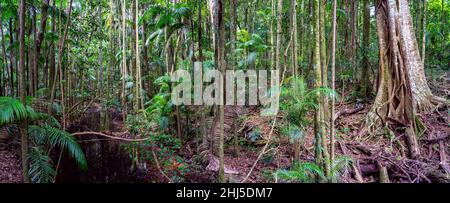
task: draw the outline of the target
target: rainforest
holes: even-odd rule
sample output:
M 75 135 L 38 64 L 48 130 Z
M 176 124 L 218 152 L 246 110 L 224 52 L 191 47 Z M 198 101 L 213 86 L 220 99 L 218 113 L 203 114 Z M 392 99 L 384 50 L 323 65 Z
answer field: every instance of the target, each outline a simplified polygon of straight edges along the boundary
M 0 183 L 410 183 L 450 183 L 450 0 L 41 0 L 0 0 Z M 207 198 L 206 190 L 186 187 L 186 191 L 197 191 Z

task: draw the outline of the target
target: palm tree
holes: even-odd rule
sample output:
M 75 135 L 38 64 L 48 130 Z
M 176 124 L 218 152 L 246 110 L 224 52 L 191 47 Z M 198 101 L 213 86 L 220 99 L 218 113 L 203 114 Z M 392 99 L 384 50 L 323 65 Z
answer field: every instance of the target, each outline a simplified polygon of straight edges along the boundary
M 25 127 L 27 127 L 24 132 L 28 132 L 25 135 L 27 142 L 29 138 L 32 144 L 30 153 L 23 157 L 27 164 L 27 170 L 23 171 L 25 176 L 31 176 L 29 182 L 40 183 L 54 182 L 57 173 L 53 168 L 52 161 L 50 157 L 52 150 L 56 147 L 65 152 L 73 158 L 81 169 L 86 170 L 87 168 L 87 162 L 83 151 L 75 138 L 69 133 L 61 130 L 61 126 L 56 119 L 48 114 L 36 112 L 31 107 L 16 99 L 9 97 L 0 97 L 0 126 L 14 126 L 18 124 L 22 127 L 24 123 L 28 123 L 33 124 Z M 25 103 L 31 103 L 30 99 Z M 30 165 L 30 169 L 28 169 L 28 161 Z

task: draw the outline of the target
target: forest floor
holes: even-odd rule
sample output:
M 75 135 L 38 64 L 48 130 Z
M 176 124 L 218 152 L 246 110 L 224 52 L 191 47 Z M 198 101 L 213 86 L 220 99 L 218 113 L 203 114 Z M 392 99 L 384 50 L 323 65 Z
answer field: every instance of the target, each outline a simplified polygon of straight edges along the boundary
M 436 111 L 419 114 L 427 130 L 419 139 L 421 150 L 420 157 L 414 160 L 407 158 L 407 149 L 402 133 L 397 133 L 393 136 L 380 135 L 364 136 L 359 135 L 363 123 L 371 105 L 358 106 L 354 103 L 339 102 L 336 112 L 344 113 L 336 120 L 337 128 L 337 134 L 336 149 L 337 157 L 346 156 L 353 160 L 351 165 L 343 171 L 341 182 L 379 182 L 380 167 L 386 167 L 391 182 L 407 183 L 446 182 L 450 175 L 449 161 L 450 153 L 450 123 L 448 106 L 440 106 Z M 263 142 L 239 145 L 239 156 L 234 155 L 232 141 L 225 144 L 225 164 L 237 174 L 228 175 L 228 182 L 241 182 L 248 173 L 261 151 L 262 147 L 267 140 L 271 125 L 271 119 L 259 117 L 259 111 L 252 110 L 248 113 L 246 120 L 239 129 L 260 128 Z M 272 173 L 279 169 L 289 169 L 292 164 L 292 159 L 294 152 L 292 144 L 275 128 L 269 147 L 250 175 L 247 182 L 254 183 L 274 182 Z M 0 183 L 16 183 L 21 182 L 21 165 L 17 140 L 13 139 L 8 142 L 0 142 Z M 196 150 L 192 149 L 189 143 L 182 150 L 181 156 L 186 160 L 189 166 L 189 172 L 184 174 L 184 182 L 213 182 L 217 179 L 216 172 L 206 170 L 205 167 L 196 163 Z M 430 87 L 436 95 L 448 99 L 450 95 L 450 77 L 447 72 L 441 77 L 432 78 Z M 305 142 L 301 151 L 301 161 L 314 162 L 314 141 L 313 128 L 309 127 L 306 133 Z M 154 163 L 149 163 L 144 182 L 167 182 Z M 112 123 L 114 131 L 121 133 L 124 129 L 123 123 L 113 118 Z M 6 129 L 2 128 L 0 134 L 6 134 Z M 245 132 L 240 134 L 241 138 L 246 137 Z
M 450 130 L 449 105 L 441 105 L 435 111 L 418 114 L 427 130 L 419 137 L 420 149 L 420 156 L 415 159 L 409 159 L 407 146 L 400 126 L 392 135 L 375 134 L 363 136 L 359 135 L 370 107 L 371 103 L 361 106 L 361 104 L 340 102 L 336 110 L 340 115 L 336 122 L 337 126 L 336 157 L 348 156 L 353 160 L 351 165 L 343 171 L 343 175 L 340 181 L 349 183 L 356 182 L 378 182 L 381 168 L 386 167 L 391 182 L 406 183 L 448 182 L 450 178 L 449 158 L 450 154 Z M 278 132 L 276 126 L 270 147 L 249 176 L 248 182 L 255 183 L 274 182 L 272 173 L 279 169 L 288 169 L 292 164 L 292 159 L 294 152 L 292 144 Z M 238 172 L 234 175 L 229 175 L 229 182 L 240 182 L 248 173 L 261 151 L 261 145 L 241 146 L 239 150 L 239 156 L 235 157 L 232 145 L 225 149 L 225 165 Z M 450 75 L 445 72 L 438 77 L 432 78 L 430 87 L 437 96 L 448 99 L 450 95 Z M 251 111 L 247 117 L 247 121 L 243 124 L 250 128 L 261 128 L 262 137 L 267 138 L 271 128 L 270 119 L 258 117 L 259 111 Z M 306 138 L 302 150 L 301 161 L 314 162 L 314 139 L 313 128 L 309 127 L 306 131 Z M 194 182 L 210 182 L 215 180 L 214 174 L 205 170 L 192 170 L 185 179 Z M 245 136 L 240 134 L 241 138 Z

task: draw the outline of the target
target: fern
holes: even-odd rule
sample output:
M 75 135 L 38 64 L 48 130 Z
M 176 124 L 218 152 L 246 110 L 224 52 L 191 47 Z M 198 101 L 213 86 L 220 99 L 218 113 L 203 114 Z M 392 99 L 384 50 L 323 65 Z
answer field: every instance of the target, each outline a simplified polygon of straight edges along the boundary
M 29 171 L 30 177 L 33 183 L 52 183 L 56 175 L 56 172 L 53 167 L 50 157 L 45 154 L 40 148 L 36 147 L 33 147 L 28 156 L 29 162 L 30 160 L 30 167 Z

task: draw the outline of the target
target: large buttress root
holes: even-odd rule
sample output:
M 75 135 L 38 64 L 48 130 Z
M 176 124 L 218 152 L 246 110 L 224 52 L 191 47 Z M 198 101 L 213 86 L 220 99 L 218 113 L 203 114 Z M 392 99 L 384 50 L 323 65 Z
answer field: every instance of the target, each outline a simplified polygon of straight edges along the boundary
M 407 0 L 379 0 L 377 4 L 377 30 L 379 39 L 380 61 L 378 87 L 378 92 L 373 106 L 367 117 L 365 132 L 372 133 L 381 126 L 395 128 L 390 121 L 395 121 L 397 127 L 399 123 L 403 125 L 406 141 L 412 159 L 419 155 L 419 151 L 416 133 L 417 126 L 415 118 L 417 112 L 428 110 L 432 109 L 436 102 L 442 101 L 433 95 L 426 81 L 424 70 L 424 65 L 420 57 L 417 44 L 412 25 L 412 21 Z

